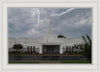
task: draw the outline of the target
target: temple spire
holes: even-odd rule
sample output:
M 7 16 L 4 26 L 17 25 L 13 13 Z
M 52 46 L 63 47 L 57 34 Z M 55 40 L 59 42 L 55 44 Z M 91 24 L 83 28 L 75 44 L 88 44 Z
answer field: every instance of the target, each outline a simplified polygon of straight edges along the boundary
M 52 34 L 52 17 L 50 15 L 50 23 L 49 30 L 49 34 Z
M 52 24 L 52 17 L 50 15 L 50 24 Z

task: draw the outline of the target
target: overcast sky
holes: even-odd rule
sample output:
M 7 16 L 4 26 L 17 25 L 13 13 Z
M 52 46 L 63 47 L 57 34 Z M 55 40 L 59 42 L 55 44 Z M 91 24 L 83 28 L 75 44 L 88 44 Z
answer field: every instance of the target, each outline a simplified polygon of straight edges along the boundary
M 31 38 L 36 37 L 41 37 L 47 34 L 48 32 L 50 21 L 50 16 L 52 16 L 52 26 L 54 34 L 58 35 L 61 34 L 67 37 L 68 38 L 74 38 L 81 37 L 83 35 L 87 34 L 91 36 L 92 20 L 92 9 L 90 8 L 8 8 L 8 17 L 9 37 L 33 37 Z

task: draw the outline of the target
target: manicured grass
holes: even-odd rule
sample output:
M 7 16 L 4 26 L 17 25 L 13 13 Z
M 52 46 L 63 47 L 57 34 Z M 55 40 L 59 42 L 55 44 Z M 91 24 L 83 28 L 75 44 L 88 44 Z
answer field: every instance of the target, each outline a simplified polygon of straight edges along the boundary
M 74 64 L 72 63 L 77 64 L 90 64 L 92 62 L 88 61 L 61 61 L 61 63 L 67 63 Z M 38 63 L 42 63 L 40 62 L 9 62 L 9 64 L 31 64 Z
M 9 62 L 9 64 L 27 64 L 25 63 L 29 64 L 36 63 L 40 63 L 38 62 Z
M 61 63 L 92 63 L 89 61 L 61 61 Z

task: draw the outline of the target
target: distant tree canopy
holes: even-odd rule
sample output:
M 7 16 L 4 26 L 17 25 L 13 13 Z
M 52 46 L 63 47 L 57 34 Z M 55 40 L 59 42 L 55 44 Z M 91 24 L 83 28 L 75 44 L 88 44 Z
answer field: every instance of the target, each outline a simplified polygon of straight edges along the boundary
M 15 48 L 17 52 L 18 51 L 24 47 L 20 44 L 14 44 L 13 47 L 14 50 Z
M 88 34 L 87 34 L 83 36 L 82 37 L 85 42 L 85 44 L 78 44 L 74 45 L 74 48 L 79 49 L 81 49 L 82 56 L 83 54 L 87 59 L 91 61 L 92 57 L 92 41 Z
M 58 35 L 58 38 L 66 38 L 66 37 L 62 35 Z
M 84 38 L 85 43 L 84 50 L 85 48 L 84 53 L 84 54 L 87 58 L 91 60 L 91 56 L 92 52 L 91 54 L 92 50 L 92 41 L 88 34 L 85 35 L 87 36 L 82 36 L 83 40 Z

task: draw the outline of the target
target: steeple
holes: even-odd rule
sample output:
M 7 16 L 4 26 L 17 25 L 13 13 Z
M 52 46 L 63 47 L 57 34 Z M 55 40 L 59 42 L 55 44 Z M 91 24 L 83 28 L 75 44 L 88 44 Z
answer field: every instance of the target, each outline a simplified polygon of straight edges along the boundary
M 52 17 L 50 15 L 50 24 L 52 24 Z
M 52 33 L 52 17 L 50 15 L 50 22 L 49 31 L 49 35 L 53 34 Z

